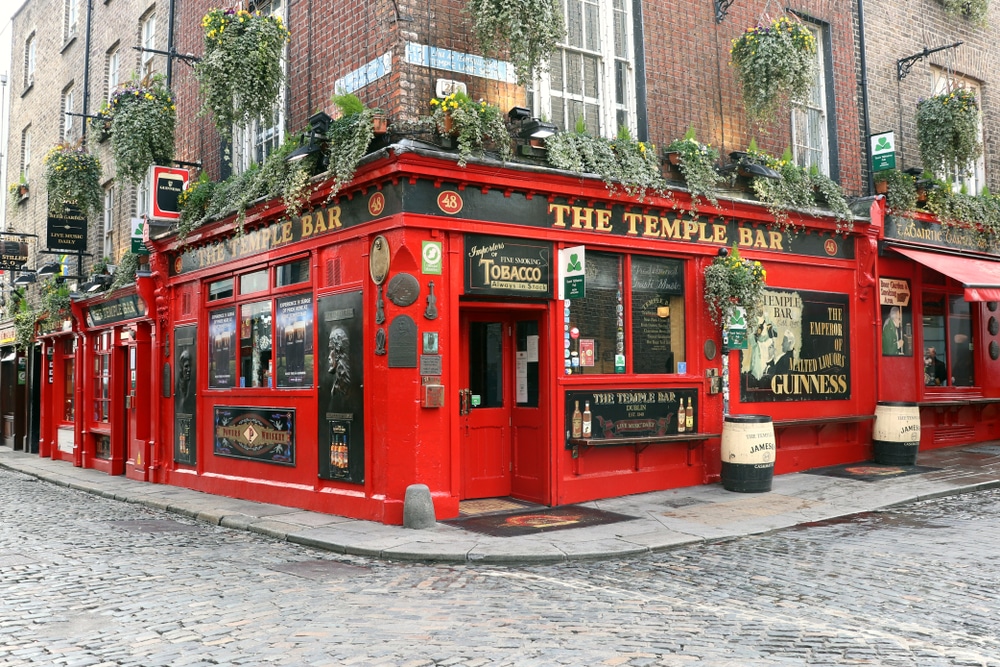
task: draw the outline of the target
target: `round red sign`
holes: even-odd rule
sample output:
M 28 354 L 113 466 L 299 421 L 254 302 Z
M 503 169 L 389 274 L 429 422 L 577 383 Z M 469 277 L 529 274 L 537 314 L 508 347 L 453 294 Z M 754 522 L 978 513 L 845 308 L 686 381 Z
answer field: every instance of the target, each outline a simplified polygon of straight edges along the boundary
M 464 202 L 461 197 L 456 191 L 446 190 L 440 193 L 437 198 L 437 202 L 440 209 L 447 214 L 452 215 L 456 214 L 462 210 Z

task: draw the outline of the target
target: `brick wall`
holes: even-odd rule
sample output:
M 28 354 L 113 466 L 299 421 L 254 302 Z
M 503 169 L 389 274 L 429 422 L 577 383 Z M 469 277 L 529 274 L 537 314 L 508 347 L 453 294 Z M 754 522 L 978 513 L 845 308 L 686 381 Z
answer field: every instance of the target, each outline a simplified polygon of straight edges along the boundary
M 917 100 L 932 95 L 931 70 L 933 66 L 952 69 L 955 73 L 982 83 L 982 108 L 985 145 L 986 181 L 993 192 L 1000 186 L 997 176 L 1000 154 L 1000 98 L 993 88 L 1000 80 L 1000 62 L 995 55 L 995 45 L 1000 37 L 1000 9 L 994 2 L 990 10 L 989 27 L 981 28 L 961 18 L 947 14 L 938 0 L 867 0 L 865 6 L 869 99 L 872 132 L 893 130 L 896 135 L 897 165 L 903 168 L 921 166 L 916 130 L 915 116 Z M 900 81 L 897 77 L 897 60 L 921 53 L 925 47 L 931 49 L 959 42 L 964 42 L 960 47 L 937 52 L 914 63 L 908 74 Z

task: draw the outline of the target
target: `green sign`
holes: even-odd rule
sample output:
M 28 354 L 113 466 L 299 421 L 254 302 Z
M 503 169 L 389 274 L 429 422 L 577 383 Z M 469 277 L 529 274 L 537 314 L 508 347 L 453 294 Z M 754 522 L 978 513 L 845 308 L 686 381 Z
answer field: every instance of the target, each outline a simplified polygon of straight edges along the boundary
M 729 320 L 726 327 L 731 330 L 739 330 L 746 331 L 747 327 L 746 317 L 746 313 L 745 309 L 737 305 L 730 313 Z
M 724 336 L 724 342 L 726 347 L 731 350 L 743 350 L 748 349 L 748 341 L 746 329 L 726 329 Z
M 560 270 L 563 281 L 562 285 L 563 289 L 562 299 L 577 299 L 586 297 L 586 291 L 585 246 L 575 246 L 559 250 Z
M 870 139 L 871 143 L 872 167 L 873 171 L 891 170 L 896 168 L 896 159 L 894 141 L 894 134 L 892 131 L 879 134 L 872 135 Z
M 144 244 L 145 220 L 142 218 L 131 218 L 131 253 L 138 255 L 148 255 L 149 251 Z
M 437 241 L 422 241 L 422 274 L 442 275 L 442 243 Z

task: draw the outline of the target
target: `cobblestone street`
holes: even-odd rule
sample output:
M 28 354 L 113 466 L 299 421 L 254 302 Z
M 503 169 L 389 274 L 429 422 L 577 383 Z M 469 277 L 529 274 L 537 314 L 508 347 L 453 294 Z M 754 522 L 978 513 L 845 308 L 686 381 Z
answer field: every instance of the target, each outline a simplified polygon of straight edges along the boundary
M 639 558 L 515 568 L 394 563 L 330 554 L 52 485 L 13 471 L 0 470 L 0 665 L 451 665 L 898 665 L 1000 665 L 1000 563 L 1000 490 L 955 496 L 844 521 L 673 550 Z

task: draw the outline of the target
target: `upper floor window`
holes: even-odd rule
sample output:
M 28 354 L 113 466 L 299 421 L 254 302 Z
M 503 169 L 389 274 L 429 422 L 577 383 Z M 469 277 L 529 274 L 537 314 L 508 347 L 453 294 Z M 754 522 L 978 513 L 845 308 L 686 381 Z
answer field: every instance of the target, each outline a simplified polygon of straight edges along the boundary
M 949 175 L 957 192 L 963 187 L 970 194 L 979 194 L 985 183 L 985 157 L 982 151 L 971 165 L 955 165 Z M 932 82 L 932 95 L 940 95 L 959 88 L 973 91 L 982 111 L 982 92 L 980 84 L 976 81 L 941 68 L 931 68 Z M 981 145 L 984 140 L 982 122 L 980 117 L 979 130 L 979 141 Z
M 635 131 L 636 121 L 636 91 L 634 65 L 634 48 L 632 32 L 632 0 L 560 0 L 567 31 L 565 40 L 551 56 L 548 71 L 540 77 L 536 87 L 537 97 L 532 103 L 536 116 L 549 118 L 562 129 L 573 130 L 581 120 L 589 133 L 595 136 L 614 137 L 621 125 Z
M 237 172 L 244 171 L 254 164 L 262 163 L 283 141 L 285 96 L 284 87 L 269 117 L 255 119 L 245 126 L 234 128 L 233 137 L 233 165 Z M 250 10 L 259 12 L 263 15 L 271 15 L 279 17 L 287 27 L 287 18 L 285 14 L 285 0 L 270 0 L 251 4 Z M 287 69 L 287 64 L 283 60 L 282 67 Z
M 104 207 L 103 252 L 103 256 L 109 258 L 114 256 L 113 234 L 114 230 L 114 192 L 113 185 L 110 185 L 105 188 L 104 199 Z
M 62 140 L 66 142 L 71 141 L 75 138 L 76 132 L 76 127 L 75 116 L 73 115 L 74 109 L 74 90 L 72 84 L 63 91 L 63 125 Z
M 120 81 L 119 77 L 120 67 L 120 47 L 116 44 L 107 54 L 107 90 L 106 99 L 110 100 L 111 97 L 118 86 Z
M 33 32 L 27 39 L 25 47 L 25 70 L 24 87 L 27 88 L 33 85 L 36 62 L 36 37 Z
M 76 36 L 77 30 L 79 0 L 64 0 L 64 42 Z
M 135 207 L 135 217 L 144 217 L 149 209 L 151 186 L 150 175 L 147 173 L 143 180 L 137 184 L 136 188 Z
M 26 182 L 30 177 L 31 155 L 31 129 L 29 125 L 22 132 L 21 159 L 21 172 Z
M 155 54 L 148 50 L 155 48 L 156 28 L 156 16 L 155 12 L 150 12 L 141 22 L 141 38 L 140 42 L 142 49 L 140 57 L 140 70 L 143 76 L 151 74 L 153 66 L 152 61 Z
M 825 175 L 830 176 L 830 158 L 826 83 L 827 85 L 827 55 L 825 51 L 824 29 L 816 25 L 804 24 L 814 35 L 816 46 L 816 58 L 815 77 L 807 99 L 793 104 L 791 120 L 794 155 L 797 164 L 808 169 L 816 167 L 819 172 Z

